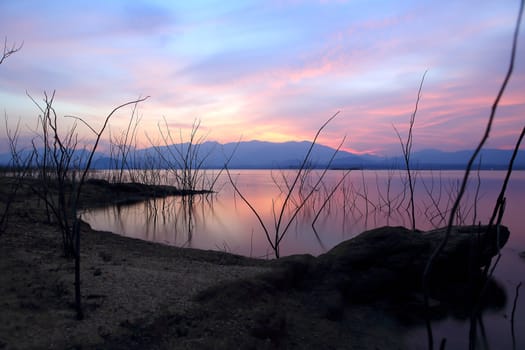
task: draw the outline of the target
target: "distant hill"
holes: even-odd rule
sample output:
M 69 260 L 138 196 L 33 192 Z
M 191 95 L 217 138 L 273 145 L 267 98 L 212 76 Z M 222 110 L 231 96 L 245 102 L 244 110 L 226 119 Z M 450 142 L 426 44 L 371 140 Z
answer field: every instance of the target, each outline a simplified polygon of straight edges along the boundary
M 475 150 L 463 150 L 452 152 L 446 152 L 433 149 L 427 149 L 418 152 L 414 152 L 411 159 L 414 167 L 425 169 L 464 169 L 467 163 Z M 512 151 L 508 150 L 488 149 L 482 149 L 473 166 L 476 170 L 479 164 L 482 169 L 506 169 L 512 157 Z M 521 150 L 518 154 L 514 165 L 514 169 L 525 169 L 525 151 Z M 402 161 L 401 156 L 395 161 Z
M 89 151 L 82 149 L 72 151 L 71 156 L 71 161 L 72 165 L 77 166 L 83 167 L 86 165 L 89 155 Z M 5 166 L 11 164 L 12 154 L 7 152 L 8 153 L 0 153 L 0 166 Z M 24 149 L 19 152 L 18 158 L 22 161 L 29 159 L 34 150 Z M 93 159 L 92 164 L 96 163 L 98 159 L 99 160 L 108 157 L 103 153 L 95 152 Z M 40 163 L 43 157 L 44 153 L 44 149 L 38 149 L 38 157 L 34 157 L 33 158 L 33 165 L 36 166 L 37 165 L 36 160 L 38 158 Z M 103 168 L 103 167 L 92 166 L 92 167 Z
M 210 141 L 197 145 L 193 145 L 189 152 L 194 152 L 195 160 L 203 168 L 223 168 L 227 158 L 231 157 L 229 168 L 242 169 L 295 168 L 300 166 L 311 144 L 309 141 L 276 143 L 261 141 L 250 141 L 222 144 Z M 464 169 L 473 152 L 472 150 L 464 150 L 453 152 L 446 152 L 433 149 L 421 150 L 413 153 L 411 159 L 412 169 Z M 405 168 L 402 156 L 390 157 L 381 157 L 367 154 L 361 155 L 339 150 L 335 156 L 330 167 L 336 169 L 362 168 L 369 169 Z M 187 153 L 189 144 L 180 144 L 167 147 L 154 147 L 138 150 L 128 161 L 129 167 L 142 168 L 169 168 L 171 162 L 175 167 L 174 155 L 178 152 Z M 506 169 L 513 151 L 490 149 L 484 149 L 474 165 L 475 169 L 481 159 L 481 169 Z M 330 159 L 335 154 L 335 149 L 327 146 L 316 144 L 313 149 L 308 163 L 308 167 L 323 168 L 327 166 Z M 93 168 L 102 169 L 114 167 L 118 162 L 107 155 L 102 153 L 97 153 L 94 158 Z M 516 159 L 514 169 L 525 170 L 525 152 L 521 151 Z M 0 154 L 0 165 L 7 165 L 11 157 L 8 153 Z
M 202 162 L 204 168 L 222 168 L 229 157 L 232 156 L 228 167 L 237 169 L 292 168 L 300 166 L 311 144 L 308 141 L 276 143 L 261 141 L 248 141 L 244 142 L 220 144 L 216 142 L 206 142 L 199 145 L 198 153 Z M 325 167 L 328 163 L 330 159 L 335 153 L 335 149 L 325 146 L 316 144 L 313 149 L 309 161 L 309 166 L 314 167 Z M 137 152 L 139 159 L 156 158 L 160 167 L 167 163 L 162 161 L 164 159 L 171 160 L 170 150 L 165 146 L 145 149 Z M 346 157 L 354 157 L 351 153 L 339 151 L 334 158 L 339 162 Z M 188 144 L 183 144 L 175 146 L 184 153 L 188 150 Z M 174 149 L 171 145 L 171 154 Z M 162 154 L 159 158 L 159 153 Z

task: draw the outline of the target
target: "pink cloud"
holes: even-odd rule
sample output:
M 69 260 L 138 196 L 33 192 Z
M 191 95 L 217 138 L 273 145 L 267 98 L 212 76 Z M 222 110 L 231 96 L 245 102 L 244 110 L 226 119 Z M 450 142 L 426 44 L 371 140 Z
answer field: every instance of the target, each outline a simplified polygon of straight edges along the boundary
M 419 80 L 425 69 L 430 68 L 415 126 L 417 147 L 472 147 L 482 129 L 501 79 L 507 58 L 509 23 L 507 16 L 489 11 L 494 5 L 484 4 L 479 12 L 465 17 L 462 11 L 467 4 L 436 4 L 435 11 L 429 12 L 426 7 L 385 11 L 373 16 L 352 17 L 345 23 L 326 23 L 326 28 L 305 28 L 305 33 L 316 35 L 298 46 L 268 52 L 221 48 L 221 55 L 193 56 L 181 50 L 169 50 L 169 46 L 178 43 L 171 35 L 188 34 L 201 23 L 172 23 L 172 18 L 154 11 L 143 20 L 138 31 L 128 19 L 140 19 L 141 11 L 133 10 L 125 16 L 94 18 L 97 28 L 82 28 L 79 14 L 51 27 L 45 17 L 35 15 L 6 22 L 16 33 L 13 40 L 26 40 L 24 49 L 2 74 L 0 90 L 21 96 L 28 90 L 37 97 L 44 90 L 57 89 L 57 95 L 63 104 L 62 114 L 81 114 L 96 123 L 115 105 L 146 94 L 153 97 L 140 107 L 144 117 L 141 132 L 153 133 L 164 115 L 174 127 L 187 128 L 187 122 L 200 118 L 210 137 L 224 142 L 237 140 L 242 134 L 243 139 L 265 139 L 273 141 L 310 139 L 322 122 L 338 109 L 342 112 L 320 139 L 333 147 L 344 134 L 350 138 L 345 148 L 360 151 L 384 152 L 399 147 L 392 123 L 404 132 L 414 106 Z M 522 92 L 525 87 L 523 68 L 519 66 L 503 99 L 493 135 L 495 144 L 507 147 L 512 131 L 522 124 L 524 109 Z M 219 26 L 235 25 L 235 18 L 218 17 L 201 20 Z M 114 127 L 124 126 L 129 114 L 127 109 L 114 118 Z M 76 28 L 70 32 L 62 30 L 69 25 Z

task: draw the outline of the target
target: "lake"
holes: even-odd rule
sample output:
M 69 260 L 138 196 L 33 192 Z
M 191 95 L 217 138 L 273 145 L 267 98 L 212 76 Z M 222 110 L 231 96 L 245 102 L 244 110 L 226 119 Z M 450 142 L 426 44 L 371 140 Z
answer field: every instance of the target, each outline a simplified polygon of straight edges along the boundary
M 216 193 L 191 197 L 171 197 L 146 201 L 137 204 L 85 211 L 81 217 L 95 229 L 109 231 L 126 236 L 182 247 L 219 250 L 258 258 L 275 258 L 275 252 L 269 241 L 275 242 L 275 229 L 287 191 L 294 178 L 295 170 L 230 170 L 232 178 L 241 193 L 255 209 L 268 231 L 268 238 L 257 217 L 234 189 L 225 173 L 221 174 L 215 187 Z M 362 171 L 329 170 L 316 190 L 312 191 L 322 172 L 315 170 L 300 180 L 282 213 L 282 218 L 278 233 L 280 256 L 307 253 L 318 255 L 365 230 L 387 225 L 411 227 L 410 202 L 405 173 L 396 170 Z M 516 287 L 519 282 L 525 282 L 525 259 L 519 258 L 519 252 L 525 251 L 525 226 L 523 222 L 525 199 L 525 171 L 516 171 L 512 175 L 506 194 L 506 207 L 502 223 L 510 228 L 511 235 L 509 241 L 502 251 L 502 257 L 495 271 L 496 280 L 507 292 L 506 308 L 484 312 L 485 337 L 480 337 L 480 344 L 497 344 L 497 348 L 512 349 L 510 317 Z M 445 226 L 463 175 L 463 171 L 419 171 L 416 175 L 414 194 L 416 228 L 424 230 Z M 487 223 L 491 215 L 505 175 L 504 171 L 473 171 L 471 175 L 467 190 L 456 216 L 456 224 Z M 432 324 L 437 337 L 448 336 L 447 348 L 468 348 L 468 322 L 449 319 Z M 515 330 L 525 329 L 525 297 L 519 297 L 517 306 Z M 415 329 L 410 337 L 412 347 L 426 348 L 424 329 Z M 517 348 L 525 348 L 525 336 L 517 331 Z M 171 184 L 166 172 L 163 182 Z M 525 286 L 520 294 L 525 294 Z

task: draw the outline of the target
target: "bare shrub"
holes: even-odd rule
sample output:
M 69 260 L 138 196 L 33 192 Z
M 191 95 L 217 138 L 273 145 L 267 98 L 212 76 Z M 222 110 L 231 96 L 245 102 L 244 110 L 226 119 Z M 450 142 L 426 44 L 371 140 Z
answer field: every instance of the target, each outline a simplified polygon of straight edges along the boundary
M 138 103 L 147 99 L 148 97 L 125 103 L 115 108 L 107 115 L 101 128 L 97 131 L 88 123 L 81 118 L 73 116 L 74 122 L 70 128 L 62 132 L 60 128 L 60 122 L 53 105 L 55 93 L 50 96 L 44 93 L 43 106 L 29 96 L 42 113 L 38 118 L 41 129 L 38 137 L 33 140 L 33 146 L 35 157 L 35 162 L 38 166 L 38 184 L 32 188 L 44 201 L 52 216 L 58 225 L 62 236 L 63 252 L 66 257 L 74 258 L 75 264 L 75 307 L 78 319 L 83 319 L 83 312 L 81 304 L 80 281 L 80 219 L 78 215 L 78 207 L 83 185 L 91 165 L 102 135 L 114 113 L 125 106 Z M 96 142 L 79 150 L 78 143 L 77 122 L 81 123 L 94 133 Z
M 236 192 L 257 218 L 273 251 L 276 258 L 280 258 L 280 245 L 290 227 L 298 215 L 305 206 L 312 195 L 319 189 L 322 182 L 333 161 L 334 158 L 344 142 L 345 137 L 340 143 L 327 164 L 316 181 L 306 192 L 302 197 L 300 201 L 294 203 L 293 196 L 298 188 L 299 184 L 303 182 L 305 172 L 309 169 L 308 164 L 310 163 L 312 151 L 321 132 L 339 113 L 338 111 L 324 123 L 318 130 L 308 150 L 303 159 L 301 164 L 289 183 L 286 186 L 285 197 L 281 204 L 276 207 L 275 200 L 272 201 L 273 229 L 272 235 L 271 232 L 259 213 L 242 193 L 239 189 L 231 175 L 229 170 L 226 166 L 226 171 L 231 184 Z
M 201 135 L 199 131 L 201 124 L 200 120 L 194 120 L 187 138 L 183 135 L 182 129 L 178 131 L 178 139 L 173 136 L 174 132 L 170 127 L 166 119 L 164 117 L 164 124 L 158 124 L 158 129 L 161 140 L 161 145 L 148 138 L 156 152 L 162 167 L 168 170 L 173 176 L 176 187 L 191 194 L 197 192 L 212 192 L 219 176 L 220 176 L 233 156 L 235 149 L 229 156 L 225 156 L 225 161 L 224 165 L 218 173 L 208 174 L 205 167 L 206 162 L 215 150 L 215 147 L 205 152 L 203 147 L 208 135 Z

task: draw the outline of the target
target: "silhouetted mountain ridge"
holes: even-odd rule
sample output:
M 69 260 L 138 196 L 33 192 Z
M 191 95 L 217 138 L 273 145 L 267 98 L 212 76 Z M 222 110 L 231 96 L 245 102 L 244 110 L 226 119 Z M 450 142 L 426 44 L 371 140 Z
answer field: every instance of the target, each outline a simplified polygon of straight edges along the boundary
M 236 142 L 221 144 L 214 141 L 208 141 L 197 145 L 183 144 L 155 147 L 138 150 L 128 158 L 125 167 L 138 168 L 165 168 L 181 166 L 180 161 L 175 161 L 179 154 L 188 155 L 188 160 L 192 159 L 194 168 L 197 164 L 202 168 L 222 168 L 230 157 L 229 168 L 241 169 L 296 168 L 300 166 L 311 144 L 309 141 L 292 141 L 279 143 L 253 140 L 252 141 Z M 307 166 L 315 168 L 325 168 L 333 157 L 330 168 L 337 169 L 348 169 L 352 168 L 373 169 L 404 168 L 403 156 L 385 157 L 367 154 L 356 154 L 341 150 L 336 153 L 335 149 L 324 145 L 316 144 L 312 150 Z M 411 153 L 411 168 L 416 169 L 464 169 L 474 150 L 462 150 L 451 152 L 447 152 L 434 149 L 425 149 Z M 506 169 L 512 154 L 512 150 L 484 149 L 474 164 L 475 169 L 481 160 L 481 169 Z M 113 158 L 106 154 L 98 152 L 94 158 L 93 167 L 98 169 L 117 168 L 121 165 L 121 161 Z M 514 169 L 525 169 L 525 153 L 521 151 L 516 159 Z M 4 165 L 8 164 L 11 157 L 8 153 L 0 154 L 0 164 Z

